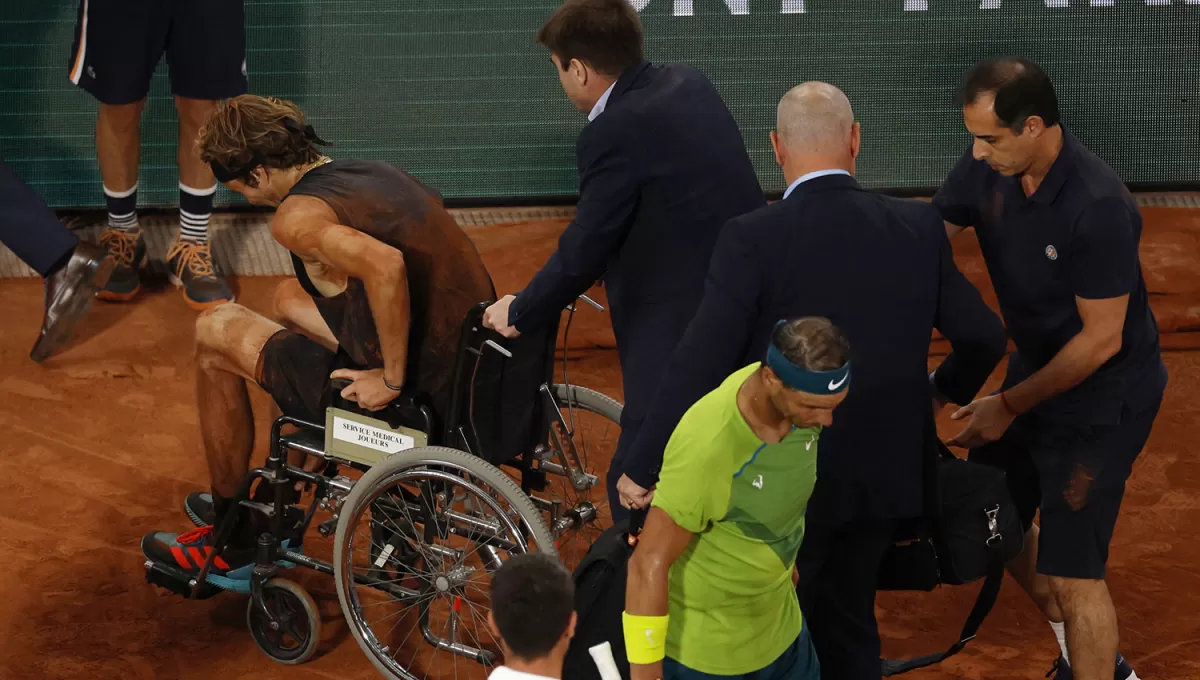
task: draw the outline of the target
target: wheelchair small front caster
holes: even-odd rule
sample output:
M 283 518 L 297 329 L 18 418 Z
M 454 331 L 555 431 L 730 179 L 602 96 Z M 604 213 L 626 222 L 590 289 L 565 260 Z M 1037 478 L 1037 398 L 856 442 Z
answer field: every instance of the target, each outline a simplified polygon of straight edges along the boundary
M 247 613 L 247 624 L 256 643 L 264 653 L 279 663 L 290 665 L 302 664 L 312 658 L 316 651 L 320 640 L 320 616 L 315 603 L 311 597 L 300 585 L 282 578 L 272 578 L 261 587 L 261 607 L 255 595 L 250 598 Z

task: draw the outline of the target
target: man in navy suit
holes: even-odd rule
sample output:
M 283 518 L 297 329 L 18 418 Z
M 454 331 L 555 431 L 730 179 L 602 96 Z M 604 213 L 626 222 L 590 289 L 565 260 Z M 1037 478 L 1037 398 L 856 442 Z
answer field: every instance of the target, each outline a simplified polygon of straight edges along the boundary
M 643 59 L 642 29 L 638 15 L 626 0 L 567 0 L 540 29 L 537 40 L 548 48 L 567 97 L 590 118 L 576 144 L 580 191 L 576 218 L 563 232 L 556 251 L 520 294 L 503 297 L 486 311 L 484 323 L 509 337 L 552 321 L 571 302 L 603 276 L 623 375 L 625 405 L 617 451 L 608 475 L 609 498 L 614 522 L 628 512 L 617 503 L 616 486 L 625 450 L 636 435 L 657 388 L 667 361 L 703 296 L 704 278 L 721 227 L 730 219 L 765 205 L 765 200 L 736 122 L 712 84 L 696 69 L 679 65 L 651 65 Z
M 30 356 L 35 362 L 42 362 L 59 350 L 72 335 L 74 327 L 90 311 L 94 294 L 106 284 L 114 263 L 95 245 L 81 242 L 72 232 L 62 225 L 55 214 L 38 194 L 26 184 L 0 158 L 0 241 L 43 278 L 46 286 L 44 319 L 40 333 Z
M 844 331 L 851 348 L 854 381 L 832 424 L 822 434 L 817 483 L 806 515 L 806 532 L 797 563 L 801 606 L 821 663 L 822 677 L 849 680 L 880 677 L 880 645 L 874 613 L 877 572 L 898 520 L 922 515 L 922 456 L 931 405 L 968 404 L 1004 355 L 1006 340 L 1001 322 L 957 268 L 938 211 L 930 204 L 866 193 L 852 177 L 861 137 L 849 101 L 839 89 L 825 83 L 807 83 L 794 88 L 780 101 L 772 144 L 789 186 L 781 201 L 732 221 L 723 230 L 709 271 L 704 299 L 672 358 L 651 411 L 625 461 L 624 473 L 643 489 L 654 485 L 665 445 L 682 414 L 729 373 L 764 355 L 774 325 L 782 318 L 823 315 Z M 952 351 L 930 378 L 927 367 L 929 344 L 935 327 L 951 342 Z M 641 508 L 652 495 L 621 494 L 623 504 Z

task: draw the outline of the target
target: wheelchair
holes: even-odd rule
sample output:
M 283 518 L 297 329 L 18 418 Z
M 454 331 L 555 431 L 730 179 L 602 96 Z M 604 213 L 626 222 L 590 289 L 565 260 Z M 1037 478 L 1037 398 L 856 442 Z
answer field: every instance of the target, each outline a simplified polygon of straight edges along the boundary
M 312 658 L 319 644 L 321 620 L 315 601 L 298 582 L 279 577 L 280 570 L 303 567 L 333 576 L 341 611 L 359 647 L 385 677 L 412 680 L 431 677 L 485 678 L 502 654 L 488 624 L 490 574 L 510 555 L 535 551 L 556 554 L 571 569 L 581 560 L 595 537 L 611 524 L 605 481 L 592 464 L 608 467 L 600 448 L 615 449 L 623 405 L 601 393 L 569 384 L 566 340 L 576 305 L 569 306 L 563 349 L 563 383 L 554 382 L 558 325 L 510 340 L 482 327 L 485 302 L 472 308 L 461 328 L 447 413 L 435 413 L 425 395 L 404 393 L 382 411 L 368 412 L 337 397 L 343 385 L 333 385 L 324 424 L 282 416 L 272 426 L 269 455 L 264 466 L 248 473 L 236 500 L 267 515 L 272 529 L 258 536 L 246 621 L 257 646 L 279 663 L 300 664 Z M 216 528 L 216 548 L 199 574 L 192 577 L 170 564 L 145 562 L 147 581 L 186 597 L 204 599 L 222 591 L 207 576 L 213 562 L 234 534 L 239 513 L 230 513 Z M 298 551 L 283 536 L 305 537 L 318 512 L 331 514 L 316 527 L 321 537 L 333 537 L 331 558 L 321 560 L 306 541 Z M 300 526 L 284 526 L 289 507 L 284 494 L 301 482 L 312 494 Z M 288 462 L 298 454 L 324 468 L 316 472 Z

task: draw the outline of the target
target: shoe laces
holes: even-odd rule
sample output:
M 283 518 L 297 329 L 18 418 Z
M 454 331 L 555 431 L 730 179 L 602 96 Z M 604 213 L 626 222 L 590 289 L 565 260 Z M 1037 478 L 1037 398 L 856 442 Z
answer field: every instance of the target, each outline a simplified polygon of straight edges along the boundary
M 185 268 L 195 277 L 211 277 L 215 275 L 215 271 L 212 259 L 210 244 L 199 244 L 181 240 L 176 242 L 168 254 L 167 259 L 174 262 L 176 270 L 176 276 L 182 279 Z
M 212 525 L 208 525 L 194 529 L 178 535 L 176 539 L 178 543 L 185 545 L 193 545 L 202 542 L 213 534 L 214 529 Z
M 118 266 L 132 266 L 134 262 L 138 240 L 141 236 L 140 231 L 129 231 L 113 228 L 104 229 L 100 236 L 100 244 L 107 250 Z

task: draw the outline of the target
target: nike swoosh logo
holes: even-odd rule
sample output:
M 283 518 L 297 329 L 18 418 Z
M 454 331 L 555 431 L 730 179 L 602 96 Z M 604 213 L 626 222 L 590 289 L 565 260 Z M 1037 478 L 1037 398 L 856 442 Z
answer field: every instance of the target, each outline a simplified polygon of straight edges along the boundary
M 841 387 L 844 383 L 848 377 L 848 373 L 840 380 L 836 382 L 832 381 L 828 384 L 828 389 L 831 391 L 835 391 Z

